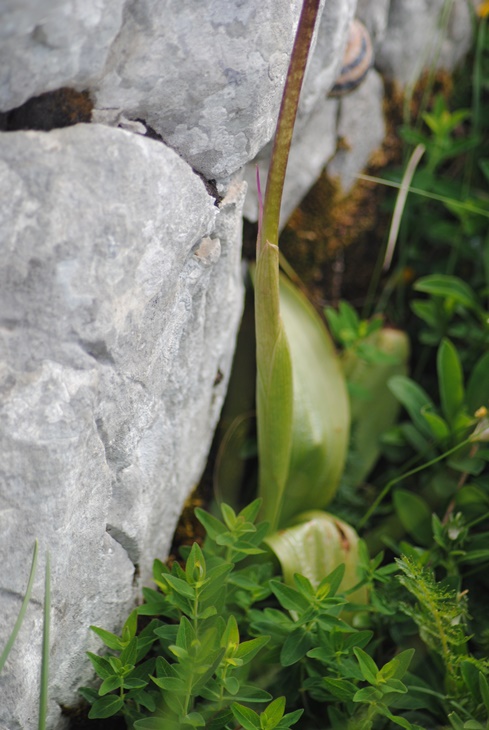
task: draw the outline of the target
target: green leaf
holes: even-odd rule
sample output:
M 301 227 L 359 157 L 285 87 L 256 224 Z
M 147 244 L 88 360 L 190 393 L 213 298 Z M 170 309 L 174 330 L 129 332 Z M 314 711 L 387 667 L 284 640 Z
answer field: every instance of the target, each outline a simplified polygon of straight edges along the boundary
M 279 559 L 286 584 L 292 584 L 294 574 L 302 574 L 315 586 L 322 586 L 316 590 L 318 598 L 325 591 L 332 596 L 341 585 L 341 590 L 347 590 L 359 583 L 358 567 L 359 563 L 358 552 L 359 537 L 351 526 L 338 518 L 325 512 L 312 511 L 297 515 L 297 523 L 271 535 L 265 541 Z M 366 589 L 362 589 L 348 597 L 352 602 L 365 603 L 367 598 Z M 308 600 L 301 595 L 301 603 L 291 610 L 303 610 Z
M 184 723 L 189 725 L 193 727 L 205 727 L 206 723 L 203 717 L 200 713 L 196 712 L 191 712 L 184 717 Z
M 130 614 L 123 626 L 122 633 L 122 637 L 123 641 L 128 642 L 136 636 L 138 615 L 137 609 L 134 609 Z
M 479 686 L 483 702 L 486 709 L 487 714 L 489 715 L 489 686 L 486 678 L 481 671 L 479 678 Z
M 195 600 L 195 590 L 192 586 L 188 585 L 185 581 L 170 574 L 163 576 L 163 580 L 179 595 L 190 600 Z
M 120 688 L 122 685 L 122 679 L 120 676 L 112 675 L 103 681 L 99 689 L 99 695 L 102 696 L 108 694 L 108 693 Z
M 456 350 L 453 344 L 447 339 L 443 339 L 438 350 L 437 359 L 437 366 L 440 396 L 443 414 L 448 422 L 453 428 L 455 421 L 463 406 L 464 402 L 464 395 L 463 374 L 459 358 Z
M 241 643 L 236 651 L 234 656 L 240 659 L 245 664 L 252 660 L 256 656 L 263 646 L 265 646 L 269 641 L 271 637 L 263 635 Z
M 310 603 L 299 591 L 276 580 L 271 580 L 269 585 L 275 595 L 284 609 L 291 611 L 296 611 L 300 613 L 306 611 L 309 607 Z
M 399 519 L 405 530 L 417 540 L 420 544 L 425 545 L 430 544 L 432 533 L 431 525 L 432 517 L 431 510 L 425 501 L 418 495 L 412 492 L 398 488 L 393 495 L 393 502 Z
M 90 719 L 103 719 L 108 718 L 118 713 L 123 708 L 124 700 L 120 697 L 113 695 L 106 696 L 99 699 L 92 705 L 88 717 Z
M 90 629 L 100 637 L 105 645 L 109 648 L 116 651 L 121 651 L 125 648 L 126 642 L 122 641 L 122 639 L 114 634 L 101 628 L 94 626 L 90 626 Z
M 359 663 L 362 675 L 367 682 L 372 685 L 377 685 L 378 681 L 377 677 L 379 670 L 374 660 L 368 654 L 358 647 L 354 647 L 353 651 Z
M 346 381 L 340 361 L 325 325 L 314 308 L 302 293 L 285 276 L 280 277 L 280 307 L 290 350 L 293 378 L 293 411 L 292 436 L 288 474 L 281 506 L 280 526 L 284 526 L 299 512 L 324 508 L 335 494 L 344 468 L 349 439 L 350 411 Z
M 482 406 L 489 407 L 489 352 L 486 352 L 478 361 L 473 368 L 469 378 L 467 386 L 466 397 L 469 413 L 473 414 Z
M 186 579 L 189 585 L 193 585 L 196 583 L 204 580 L 206 575 L 206 565 L 204 556 L 202 550 L 198 544 L 195 541 L 187 558 L 185 569 Z
M 123 688 L 130 690 L 142 689 L 147 686 L 149 682 L 142 679 L 139 679 L 135 677 L 129 677 L 123 681 Z
M 238 679 L 230 676 L 222 680 L 224 686 L 226 690 L 230 695 L 234 696 L 238 693 L 240 685 Z
M 278 725 L 284 714 L 286 701 L 284 697 L 278 697 L 261 713 L 261 728 L 264 730 L 273 730 Z
M 437 414 L 427 409 L 422 409 L 421 414 L 425 420 L 434 438 L 438 443 L 448 439 L 450 432 L 449 426 L 445 420 Z
M 134 730 L 168 730 L 168 721 L 164 716 L 159 718 L 155 717 L 152 718 L 150 717 L 135 721 L 134 724 Z
M 272 242 L 266 241 L 258 254 L 254 276 L 257 371 L 257 387 L 256 396 L 259 462 L 259 496 L 263 499 L 262 516 L 270 525 L 272 532 L 279 526 L 284 500 L 284 490 L 288 475 L 292 440 L 293 398 L 293 381 L 291 356 L 288 340 L 280 313 L 278 266 L 278 247 Z
M 186 690 L 186 686 L 185 682 L 181 679 L 174 676 L 170 677 L 161 677 L 157 678 L 152 676 L 151 678 L 156 685 L 162 689 L 167 690 L 173 693 L 178 694 L 185 694 Z
M 233 703 L 231 706 L 232 711 L 235 718 L 240 724 L 244 730 L 260 730 L 260 719 L 257 713 L 251 709 L 237 703 Z
M 122 652 L 120 656 L 120 660 L 123 665 L 132 664 L 132 665 L 136 664 L 137 656 L 138 643 L 138 639 L 135 637 L 130 640 L 128 644 Z
M 403 694 L 407 692 L 407 688 L 400 680 L 393 678 L 387 680 L 384 684 L 380 685 L 381 690 L 383 694 L 387 694 L 392 692 L 399 693 Z
M 370 686 L 361 689 L 356 692 L 353 698 L 353 702 L 370 703 L 375 703 L 379 702 L 382 698 L 382 692 L 374 687 Z
M 353 447 L 354 458 L 347 460 L 342 482 L 356 487 L 365 480 L 379 458 L 381 451 L 381 435 L 396 423 L 400 408 L 400 403 L 388 387 L 389 380 L 396 375 L 407 375 L 407 365 L 409 354 L 409 340 L 404 332 L 387 327 L 372 334 L 364 342 L 364 346 L 369 345 L 376 354 L 376 358 L 371 357 L 370 361 L 366 361 L 360 349 L 344 352 L 342 359 L 342 364 L 350 390 L 351 423 L 351 440 Z M 355 388 L 360 390 L 364 397 L 355 396 Z M 384 356 L 384 360 L 379 362 L 379 355 Z
M 289 728 L 293 725 L 300 719 L 304 712 L 303 708 L 298 710 L 285 714 L 277 727 L 277 730 L 281 730 Z
M 25 595 L 23 600 L 13 628 L 0 657 L 0 673 L 2 670 L 21 627 L 28 607 L 36 573 L 38 556 L 38 541 L 36 538 L 34 545 L 30 571 Z
M 342 702 L 351 701 L 357 690 L 357 688 L 353 683 L 346 679 L 340 679 L 325 677 L 323 680 L 324 684 L 331 693 Z
M 380 671 L 381 676 L 385 679 L 389 679 L 394 678 L 398 680 L 403 678 L 408 669 L 415 652 L 415 649 L 408 649 L 398 654 L 390 661 L 383 666 Z
M 211 539 L 216 540 L 216 538 L 227 530 L 226 526 L 218 519 L 208 512 L 200 508 L 195 508 L 195 515 L 204 528 L 207 534 Z
M 280 655 L 280 661 L 283 667 L 292 665 L 302 659 L 312 647 L 313 641 L 310 633 L 305 630 L 301 627 L 298 627 L 287 637 L 282 647 Z
M 422 415 L 422 411 L 427 409 L 434 412 L 434 405 L 432 401 L 425 391 L 412 380 L 401 375 L 392 377 L 389 381 L 388 385 L 391 390 L 405 408 L 413 422 L 421 432 L 431 438 L 431 432 L 427 425 L 425 420 Z
M 255 523 L 262 505 L 262 500 L 258 498 L 252 501 L 252 502 L 242 509 L 238 516 L 244 520 L 248 522 Z
M 103 679 L 107 678 L 114 674 L 113 670 L 109 662 L 105 657 L 101 657 L 91 652 L 86 652 L 98 676 Z
M 470 286 L 458 277 L 440 274 L 435 274 L 419 278 L 413 286 L 414 290 L 427 293 L 433 295 L 451 299 L 461 305 L 469 309 L 479 310 L 480 308 L 474 293 Z

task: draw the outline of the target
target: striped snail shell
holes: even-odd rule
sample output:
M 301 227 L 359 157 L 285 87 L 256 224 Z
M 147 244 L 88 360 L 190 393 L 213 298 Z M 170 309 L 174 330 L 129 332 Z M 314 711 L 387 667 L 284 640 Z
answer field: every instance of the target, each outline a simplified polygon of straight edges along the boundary
M 359 20 L 354 19 L 350 27 L 349 36 L 343 60 L 343 64 L 339 75 L 334 85 L 329 93 L 330 96 L 341 96 L 352 91 L 358 87 L 365 77 L 373 64 L 373 49 L 369 33 L 365 26 Z

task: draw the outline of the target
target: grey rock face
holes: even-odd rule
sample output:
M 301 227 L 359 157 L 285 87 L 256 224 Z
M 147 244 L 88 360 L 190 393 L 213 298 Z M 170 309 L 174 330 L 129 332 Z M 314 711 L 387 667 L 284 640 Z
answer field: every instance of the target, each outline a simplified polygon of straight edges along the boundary
M 384 92 L 383 80 L 373 68 L 363 83 L 351 94 L 346 96 L 339 101 L 339 111 L 337 119 L 338 126 L 337 131 L 344 143 L 327 165 L 327 172 L 330 177 L 338 179 L 343 191 L 349 191 L 356 181 L 356 175 L 366 167 L 373 152 L 380 147 L 385 136 L 385 124 L 382 107 Z
M 467 0 L 455 0 L 449 14 L 444 10 L 446 3 L 442 0 L 390 0 L 384 36 L 379 34 L 376 56 L 376 67 L 388 77 L 403 85 L 414 83 L 422 70 L 428 68 L 433 64 L 437 68 L 452 70 L 468 52 L 472 36 L 470 9 Z M 367 25 L 371 23 L 379 27 L 383 24 L 379 17 L 380 11 L 377 0 L 363 1 L 362 6 Z
M 328 74 L 334 67 L 328 67 L 327 59 L 321 57 L 322 41 L 330 43 L 331 27 L 327 19 L 325 7 L 315 52 L 310 65 L 311 74 L 307 77 L 290 156 L 281 214 L 282 227 L 325 167 L 329 175 L 337 179 L 344 193 L 348 192 L 376 149 L 381 145 L 385 132 L 383 109 L 384 87 L 379 73 L 372 69 L 359 89 L 339 100 L 326 98 L 325 92 L 331 87 L 335 77 Z M 368 28 L 374 47 L 375 54 L 374 65 L 381 73 L 403 85 L 414 82 L 421 72 L 433 63 L 440 68 L 453 69 L 469 50 L 471 39 L 470 12 L 466 0 L 454 0 L 451 14 L 443 14 L 444 0 L 359 0 L 349 6 L 343 5 L 343 20 L 349 24 L 356 5 L 356 15 Z M 245 175 L 249 189 L 244 211 L 249 220 L 256 221 L 258 213 L 254 167 L 259 166 L 263 186 L 271 152 L 271 145 L 263 149 L 246 169 Z M 318 90 L 321 67 L 326 84 L 321 94 L 310 94 L 311 77 L 315 79 L 313 83 Z M 336 46 L 336 74 L 341 64 L 342 44 Z M 339 138 L 346 142 L 346 148 L 336 150 Z
M 88 88 L 103 70 L 110 47 L 120 29 L 124 0 L 85 0 L 81 3 L 73 0 L 3 0 L 0 4 L 0 111 L 6 111 L 22 104 L 31 97 L 66 85 L 81 90 Z
M 225 178 L 237 171 L 269 141 L 273 133 L 294 36 L 302 3 L 298 0 L 284 3 L 276 0 L 220 0 L 210 3 L 196 3 L 191 0 L 139 0 L 127 3 L 122 30 L 112 47 L 105 71 L 95 88 L 95 105 L 97 109 L 122 109 L 128 118 L 142 118 L 191 164 L 208 178 Z
M 48 133 L 20 132 L 0 135 L 0 194 L 4 203 L 0 210 L 0 451 L 0 558 L 2 562 L 0 647 L 13 624 L 25 589 L 34 537 L 39 538 L 42 553 L 49 548 L 52 558 L 51 728 L 56 725 L 60 704 L 73 704 L 77 687 L 91 675 L 83 653 L 100 645 L 87 629 L 91 623 L 116 628 L 128 614 L 140 581 L 147 580 L 154 556 L 165 556 L 183 501 L 200 476 L 226 389 L 234 338 L 241 313 L 240 244 L 244 183 L 233 183 L 219 209 L 188 165 L 162 144 L 124 131 L 96 125 L 80 125 Z M 18 730 L 36 726 L 42 586 L 39 575 L 25 625 L 0 680 L 0 727 Z
M 326 96 L 333 85 L 341 66 L 344 49 L 347 41 L 349 27 L 355 11 L 356 0 L 344 0 L 337 3 L 326 3 L 323 12 L 317 34 L 316 45 L 309 63 L 300 102 L 284 190 L 281 212 L 281 225 L 284 225 L 291 213 L 318 177 L 326 161 L 334 154 L 337 139 L 336 120 L 338 105 L 337 101 Z M 258 207 L 256 192 L 255 171 L 257 163 L 260 170 L 261 183 L 264 189 L 272 147 L 269 143 L 246 168 L 245 177 L 248 183 L 248 193 L 245 205 L 245 215 L 249 220 L 257 221 Z

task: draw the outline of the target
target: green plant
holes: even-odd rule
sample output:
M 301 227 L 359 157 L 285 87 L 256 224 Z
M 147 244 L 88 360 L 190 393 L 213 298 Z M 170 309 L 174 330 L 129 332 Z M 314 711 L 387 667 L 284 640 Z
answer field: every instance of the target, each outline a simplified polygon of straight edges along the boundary
M 45 730 L 47 721 L 48 703 L 49 665 L 50 643 L 51 583 L 50 561 L 49 551 L 46 555 L 43 613 L 43 632 L 41 662 L 41 669 L 39 699 L 38 730 Z M 31 566 L 25 594 L 14 626 L 0 657 L 0 672 L 2 671 L 21 628 L 29 605 L 37 569 L 38 553 L 38 542 L 36 538 L 34 545 Z

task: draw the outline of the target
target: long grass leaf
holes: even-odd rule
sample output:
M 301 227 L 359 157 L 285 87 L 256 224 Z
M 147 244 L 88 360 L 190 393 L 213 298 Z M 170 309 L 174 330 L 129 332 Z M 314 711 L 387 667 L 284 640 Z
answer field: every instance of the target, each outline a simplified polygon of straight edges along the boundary
M 4 649 L 0 657 L 0 672 L 1 672 L 5 664 L 11 649 L 15 641 L 23 622 L 30 599 L 34 582 L 37 567 L 38 551 L 38 542 L 36 538 L 34 546 L 30 573 L 25 595 L 18 615 L 15 624 Z
M 45 730 L 47 725 L 48 696 L 49 674 L 50 631 L 50 617 L 51 605 L 50 582 L 51 573 L 50 568 L 50 556 L 48 551 L 46 555 L 45 582 L 44 604 L 43 611 L 43 633 L 42 650 L 41 673 L 40 692 L 39 713 L 38 730 Z
M 422 189 L 409 186 L 406 192 L 414 193 L 421 196 L 444 203 L 449 207 L 458 208 L 467 212 L 477 214 L 489 219 L 489 210 L 480 207 L 468 201 L 463 201 L 427 191 Z M 358 173 L 357 178 L 368 182 L 372 182 L 399 189 L 401 188 L 402 184 L 377 177 Z

